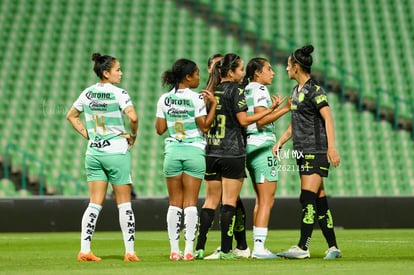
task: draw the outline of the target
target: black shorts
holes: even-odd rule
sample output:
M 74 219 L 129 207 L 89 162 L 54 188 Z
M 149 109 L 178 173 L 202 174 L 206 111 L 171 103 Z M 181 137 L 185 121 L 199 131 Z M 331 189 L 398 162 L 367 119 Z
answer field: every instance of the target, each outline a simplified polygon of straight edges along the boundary
M 215 157 L 206 156 L 206 170 L 204 180 L 221 180 L 222 177 L 232 179 L 246 178 L 246 173 L 245 169 L 246 161 L 246 157 L 231 158 Z
M 307 175 L 318 174 L 322 177 L 327 177 L 328 175 L 330 164 L 328 161 L 327 156 L 325 153 L 321 154 L 318 154 L 304 153 L 301 157 L 297 159 L 297 163 L 300 176 L 301 175 Z

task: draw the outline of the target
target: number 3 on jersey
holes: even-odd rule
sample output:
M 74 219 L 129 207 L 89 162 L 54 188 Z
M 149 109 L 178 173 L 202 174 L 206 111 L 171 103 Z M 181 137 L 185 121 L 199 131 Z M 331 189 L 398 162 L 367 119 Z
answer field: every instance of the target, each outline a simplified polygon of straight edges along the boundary
M 218 139 L 221 139 L 225 137 L 225 133 L 226 117 L 225 115 L 217 115 L 215 120 L 213 122 L 211 127 L 216 127 L 217 130 L 214 136 Z

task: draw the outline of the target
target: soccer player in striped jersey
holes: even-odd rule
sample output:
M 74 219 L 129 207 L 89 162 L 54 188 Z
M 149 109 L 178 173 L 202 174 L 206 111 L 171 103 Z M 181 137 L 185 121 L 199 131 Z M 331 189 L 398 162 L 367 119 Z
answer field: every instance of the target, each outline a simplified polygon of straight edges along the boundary
M 194 260 L 193 248 L 197 230 L 198 220 L 198 212 L 197 207 L 199 191 L 206 167 L 204 150 L 206 145 L 204 134 L 208 131 L 214 118 L 217 103 L 212 92 L 204 89 L 200 94 L 190 89 L 198 88 L 200 79 L 199 69 L 195 62 L 187 59 L 179 59 L 173 64 L 171 69 L 163 73 L 163 85 L 170 85 L 170 91 L 162 95 L 158 100 L 155 127 L 158 135 L 163 135 L 166 131 L 168 135 L 165 139 L 165 148 L 163 172 L 166 179 L 169 198 L 169 207 L 167 213 L 167 224 L 170 243 L 170 260 Z M 179 240 L 182 220 L 184 220 L 185 234 L 185 244 L 184 255 L 180 255 Z M 205 101 L 211 106 L 207 113 Z
M 256 195 L 256 200 L 253 215 L 253 233 L 254 245 L 251 258 L 266 259 L 278 258 L 276 255 L 265 248 L 265 242 L 267 237 L 270 214 L 274 203 L 274 199 L 278 177 L 277 164 L 277 160 L 272 153 L 272 148 L 276 140 L 276 136 L 274 132 L 274 121 L 290 111 L 290 99 L 284 106 L 271 114 L 266 116 L 255 123 L 248 125 L 247 130 L 247 160 L 246 165 L 250 175 Z M 269 62 L 263 58 L 258 57 L 250 60 L 246 66 L 246 74 L 244 78 L 246 100 L 248 108 L 248 114 L 253 114 L 265 111 L 272 103 L 270 95 L 266 86 L 271 84 L 275 74 Z M 278 95 L 277 100 L 280 105 L 287 97 L 282 98 Z
M 132 180 L 131 175 L 131 159 L 130 150 L 136 139 L 138 127 L 138 117 L 130 97 L 126 91 L 114 85 L 121 83 L 122 73 L 120 63 L 115 57 L 94 53 L 92 57 L 94 64 L 94 71 L 99 78 L 99 82 L 85 89 L 80 95 L 67 114 L 67 118 L 76 131 L 88 141 L 85 159 L 86 174 L 89 187 L 89 204 L 83 215 L 81 226 L 81 247 L 78 257 L 78 261 L 98 261 L 102 260 L 91 252 L 91 243 L 97 221 L 105 199 L 108 183 L 111 183 L 114 193 L 119 212 L 119 221 L 123 236 L 125 250 L 124 261 L 139 261 L 134 249 L 135 237 L 135 218 L 131 203 Z M 129 120 L 130 134 L 126 133 L 124 122 L 125 114 Z M 81 112 L 85 114 L 86 125 L 81 121 L 80 116 Z

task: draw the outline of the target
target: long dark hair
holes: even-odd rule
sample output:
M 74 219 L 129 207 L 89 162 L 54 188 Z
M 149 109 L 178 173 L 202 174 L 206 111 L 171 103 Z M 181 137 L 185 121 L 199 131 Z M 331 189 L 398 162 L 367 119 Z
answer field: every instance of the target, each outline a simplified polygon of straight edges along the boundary
M 221 79 L 227 76 L 230 70 L 233 71 L 239 66 L 241 59 L 242 58 L 238 55 L 233 53 L 228 53 L 219 61 L 215 63 L 211 75 L 211 81 L 208 86 L 211 91 L 214 91 L 218 84 L 220 83 Z

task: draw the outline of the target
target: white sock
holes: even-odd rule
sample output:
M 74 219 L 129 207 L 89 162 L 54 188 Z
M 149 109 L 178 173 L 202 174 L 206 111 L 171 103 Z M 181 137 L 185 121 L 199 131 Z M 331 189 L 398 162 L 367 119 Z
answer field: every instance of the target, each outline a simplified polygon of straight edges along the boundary
M 197 207 L 193 206 L 191 206 L 184 209 L 184 215 L 185 237 L 185 254 L 189 253 L 193 253 L 195 239 L 196 237 L 198 222 L 198 214 Z
M 179 252 L 179 243 L 181 227 L 182 217 L 182 209 L 178 207 L 173 206 L 169 206 L 167 214 L 167 225 L 169 240 L 170 242 L 171 252 Z
M 131 202 L 126 202 L 128 203 L 123 203 L 118 205 L 119 215 L 119 221 L 123 236 L 124 243 L 125 247 L 125 252 L 128 253 L 132 254 L 136 251 L 134 250 L 135 234 L 135 219 L 134 214 L 132 208 Z
M 265 241 L 267 237 L 268 229 L 269 228 L 261 227 L 254 227 L 253 231 L 254 245 L 254 251 L 263 251 L 265 248 Z
M 89 204 L 84 213 L 82 218 L 81 225 L 81 252 L 84 253 L 89 253 L 91 250 L 91 243 L 92 239 L 95 229 L 99 214 L 102 208 L 102 206 L 97 204 L 89 203 Z

